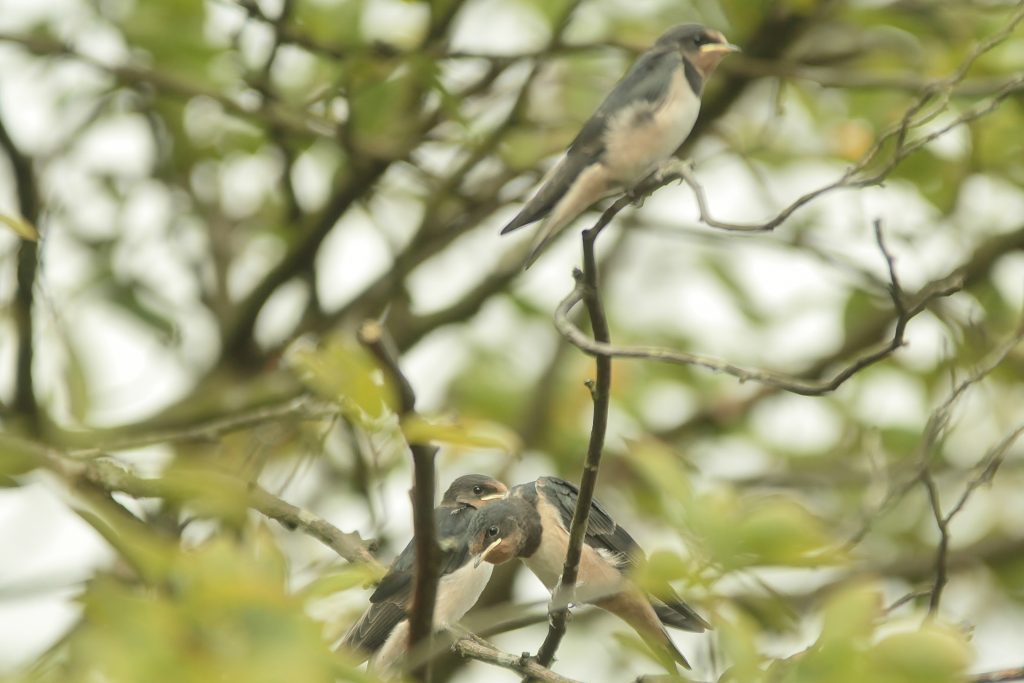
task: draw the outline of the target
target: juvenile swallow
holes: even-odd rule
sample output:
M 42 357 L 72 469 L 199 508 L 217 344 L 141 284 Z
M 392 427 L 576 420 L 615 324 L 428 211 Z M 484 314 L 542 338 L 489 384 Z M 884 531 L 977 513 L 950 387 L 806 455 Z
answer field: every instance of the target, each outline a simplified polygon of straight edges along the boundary
M 490 578 L 491 566 L 480 567 L 471 562 L 466 531 L 478 508 L 504 497 L 508 490 L 504 484 L 486 475 L 472 474 L 458 477 L 446 491 L 439 506 L 434 511 L 439 543 L 441 547 L 441 577 L 438 586 L 434 618 L 435 629 L 440 630 L 458 621 L 475 604 Z M 416 556 L 414 541 L 410 541 L 394 561 L 370 597 L 370 606 L 344 636 L 339 646 L 371 658 L 370 668 L 380 671 L 391 670 L 407 650 L 409 632 L 408 615 L 411 607 Z
M 629 533 L 615 522 L 596 499 L 592 504 L 579 566 L 575 600 L 592 603 L 622 618 L 659 651 L 688 669 L 689 664 L 670 639 L 665 625 L 697 633 L 712 627 L 680 598 L 667 584 L 657 587 L 657 596 L 646 593 L 630 580 L 629 573 L 646 562 L 643 551 Z M 579 490 L 572 484 L 556 477 L 541 477 L 537 481 L 513 487 L 506 498 L 482 509 L 474 517 L 469 528 L 469 553 L 475 558 L 474 563 L 486 562 L 500 564 L 518 556 L 549 590 L 554 590 L 561 576 L 568 544 L 569 530 Z
M 633 188 L 675 152 L 689 135 L 697 118 L 704 84 L 722 58 L 740 48 L 729 43 L 720 32 L 695 24 L 681 24 L 666 31 L 649 50 L 643 53 L 584 125 L 562 158 L 545 177 L 540 188 L 510 223 L 501 230 L 502 235 L 544 218 L 525 264 L 527 269 L 552 239 L 581 214 L 609 194 Z

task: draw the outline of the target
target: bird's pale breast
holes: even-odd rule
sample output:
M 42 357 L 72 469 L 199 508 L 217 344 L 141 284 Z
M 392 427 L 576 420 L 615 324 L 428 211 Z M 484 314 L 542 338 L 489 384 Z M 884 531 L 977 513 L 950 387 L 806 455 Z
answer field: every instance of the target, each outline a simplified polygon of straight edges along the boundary
M 683 69 L 679 68 L 673 72 L 671 84 L 663 100 L 656 103 L 645 102 L 625 109 L 610 120 L 604 138 L 606 150 L 602 162 L 614 179 L 629 188 L 654 170 L 657 165 L 669 157 L 684 141 L 692 129 L 699 111 L 700 101 L 687 82 Z
M 564 564 L 568 542 L 568 532 L 562 527 L 560 513 L 541 497 L 538 502 L 538 511 L 542 518 L 544 531 L 538 548 L 532 555 L 524 560 L 528 567 L 549 590 L 553 589 L 560 579 Z M 590 546 L 585 544 L 582 549 L 577 582 L 596 588 L 602 593 L 606 587 L 617 585 L 623 580 L 619 571 Z

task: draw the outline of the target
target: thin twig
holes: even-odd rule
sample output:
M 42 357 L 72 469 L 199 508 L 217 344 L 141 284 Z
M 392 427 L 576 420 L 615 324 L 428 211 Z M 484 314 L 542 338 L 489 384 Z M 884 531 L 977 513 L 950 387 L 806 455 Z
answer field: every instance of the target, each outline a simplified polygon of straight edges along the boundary
M 900 293 L 898 281 L 890 282 L 890 288 L 897 311 L 895 326 L 891 338 L 851 362 L 828 378 L 817 380 L 766 370 L 743 367 L 714 357 L 666 348 L 647 346 L 615 346 L 588 337 L 570 319 L 571 310 L 585 297 L 585 288 L 579 284 L 556 308 L 555 324 L 561 334 L 571 343 L 590 355 L 598 357 L 645 359 L 675 364 L 702 367 L 712 371 L 731 375 L 743 382 L 752 381 L 774 388 L 805 396 L 817 396 L 831 393 L 860 371 L 890 356 L 903 345 L 906 328 L 911 320 L 926 309 L 934 300 L 948 296 L 963 289 L 963 276 L 955 271 L 949 275 L 928 284 L 911 297 L 895 296 Z M 887 262 L 891 258 L 885 250 L 884 242 L 879 243 Z M 618 206 L 617 202 L 609 210 Z
M 551 664 L 566 630 L 568 614 L 568 606 L 575 588 L 585 535 L 588 524 L 607 427 L 611 381 L 611 358 L 607 356 L 596 356 L 596 379 L 589 386 L 594 406 L 588 447 L 575 508 L 569 530 L 569 540 L 561 578 L 552 594 L 552 605 L 563 601 L 566 606 L 558 606 L 551 610 L 549 629 L 536 657 L 538 663 L 546 667 Z M 610 344 L 610 334 L 606 316 L 600 299 L 599 280 L 594 250 L 596 237 L 622 207 L 616 208 L 617 203 L 604 212 L 596 225 L 583 233 L 583 271 L 574 271 L 577 288 L 582 288 L 584 302 L 588 312 L 595 342 Z
M 235 414 L 214 418 L 201 423 L 178 429 L 169 429 L 110 441 L 93 447 L 68 450 L 68 455 L 80 459 L 86 459 L 105 456 L 112 452 L 135 449 L 158 444 L 197 441 L 213 441 L 227 434 L 261 426 L 269 422 L 293 420 L 298 421 L 314 421 L 336 418 L 340 413 L 336 406 L 303 395 L 278 403 Z M 86 438 L 92 438 L 92 433 L 72 433 L 66 437 L 79 443 Z
M 111 460 L 95 459 L 84 462 L 59 449 L 27 440 L 4 437 L 0 441 L 6 450 L 27 455 L 74 487 L 80 483 L 86 483 L 108 492 L 120 492 L 136 498 L 179 499 L 202 493 L 189 491 L 185 486 L 160 478 L 146 478 L 138 476 L 130 469 Z M 366 564 L 379 568 L 380 564 L 369 551 L 367 543 L 356 532 L 345 532 L 309 511 L 286 502 L 258 486 L 235 478 L 210 471 L 205 473 L 205 485 L 218 487 L 227 492 L 237 493 L 251 508 L 291 529 L 298 529 L 323 543 L 349 562 Z

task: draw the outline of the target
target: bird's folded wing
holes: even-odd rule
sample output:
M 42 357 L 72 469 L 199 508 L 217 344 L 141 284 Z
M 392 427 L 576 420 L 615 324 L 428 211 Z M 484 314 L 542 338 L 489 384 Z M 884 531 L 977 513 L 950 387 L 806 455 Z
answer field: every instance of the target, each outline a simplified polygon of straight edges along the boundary
M 669 91 L 674 70 L 682 67 L 682 59 L 678 52 L 652 50 L 643 54 L 603 101 L 594 114 L 584 125 L 569 147 L 568 155 L 582 154 L 588 157 L 598 156 L 603 153 L 604 145 L 603 138 L 611 118 L 637 108 L 649 109 L 663 101 Z

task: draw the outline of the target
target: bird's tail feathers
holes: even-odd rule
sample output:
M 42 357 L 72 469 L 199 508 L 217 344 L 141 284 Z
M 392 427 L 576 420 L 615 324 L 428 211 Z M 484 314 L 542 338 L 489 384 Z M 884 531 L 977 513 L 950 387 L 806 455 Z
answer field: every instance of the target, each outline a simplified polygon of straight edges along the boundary
M 667 626 L 679 629 L 698 633 L 712 629 L 711 625 L 692 608 L 680 599 L 673 599 L 664 601 L 652 596 L 651 601 L 655 611 L 660 621 Z
M 659 619 L 653 607 L 642 593 L 636 590 L 626 590 L 611 597 L 593 602 L 598 606 L 615 614 L 629 624 L 644 640 L 658 659 L 670 671 L 675 671 L 674 662 L 689 670 L 690 666 L 683 654 L 677 648 Z

